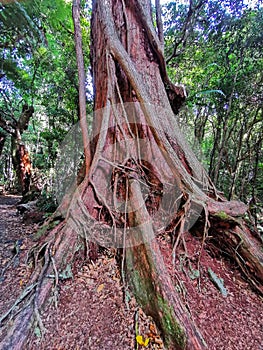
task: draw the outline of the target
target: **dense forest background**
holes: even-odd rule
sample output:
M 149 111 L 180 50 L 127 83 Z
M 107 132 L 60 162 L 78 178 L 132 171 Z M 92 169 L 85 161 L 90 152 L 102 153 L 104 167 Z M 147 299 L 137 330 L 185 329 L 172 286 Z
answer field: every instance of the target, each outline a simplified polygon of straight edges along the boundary
M 262 150 L 263 64 L 263 8 L 261 2 L 204 0 L 191 0 L 180 2 L 169 2 L 162 6 L 163 13 L 165 54 L 169 76 L 174 83 L 183 84 L 187 93 L 187 98 L 184 106 L 175 118 L 179 118 L 182 129 L 195 152 L 204 165 L 215 186 L 222 191 L 228 199 L 240 199 L 250 206 L 250 218 L 255 225 L 262 229 L 263 175 L 263 154 Z M 79 121 L 79 104 L 77 71 L 71 1 L 61 0 L 29 0 L 9 3 L 1 1 L 0 9 L 0 183 L 10 190 L 17 187 L 17 175 L 14 145 L 18 143 L 24 145 L 29 154 L 33 169 L 31 181 L 31 190 L 40 192 L 45 199 L 54 199 L 56 163 L 61 143 L 74 125 Z M 87 76 L 86 87 L 88 122 L 91 127 L 93 97 L 89 58 L 91 6 L 87 0 L 82 7 L 81 22 L 83 30 L 83 46 Z M 49 210 L 53 204 L 46 204 L 46 209 Z

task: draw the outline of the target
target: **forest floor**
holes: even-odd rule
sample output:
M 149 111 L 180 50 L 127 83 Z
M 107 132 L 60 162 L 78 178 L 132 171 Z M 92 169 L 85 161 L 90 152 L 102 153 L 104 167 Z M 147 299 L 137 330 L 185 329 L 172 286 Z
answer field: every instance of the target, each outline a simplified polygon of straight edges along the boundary
M 149 349 L 165 349 L 153 320 L 144 314 L 128 291 L 124 293 L 119 269 L 113 251 L 103 249 L 95 263 L 85 262 L 76 260 L 72 278 L 60 280 L 58 288 L 46 309 L 40 314 L 46 331 L 45 335 L 41 337 L 38 327 L 33 328 L 34 332 L 29 338 L 24 349 L 35 350 L 123 350 L 144 349 L 136 341 L 136 335 L 142 335 L 144 339 L 150 337 Z M 198 327 L 208 346 L 208 350 L 263 350 L 263 299 L 251 290 L 247 281 L 243 280 L 238 269 L 225 260 L 212 254 L 206 250 L 203 251 L 201 261 L 201 275 L 199 279 L 194 274 L 200 241 L 189 234 L 185 238 L 191 260 L 178 259 L 176 273 L 171 261 L 171 247 L 168 237 L 158 237 L 168 271 L 174 278 L 174 282 L 188 310 L 191 310 L 191 317 Z M 36 243 L 31 240 L 39 225 L 26 222 L 17 212 L 16 205 L 19 201 L 19 196 L 0 196 L 0 318 L 10 309 L 25 287 L 33 267 L 26 261 L 29 250 Z M 224 297 L 209 278 L 208 267 L 223 281 L 227 293 Z M 12 322 L 12 317 L 18 310 L 16 306 L 13 311 L 0 325 L 0 342 Z

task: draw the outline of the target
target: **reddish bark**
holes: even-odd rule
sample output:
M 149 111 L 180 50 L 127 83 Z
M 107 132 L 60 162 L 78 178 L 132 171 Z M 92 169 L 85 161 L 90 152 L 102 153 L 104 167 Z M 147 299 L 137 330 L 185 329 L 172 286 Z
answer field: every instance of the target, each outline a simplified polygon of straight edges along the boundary
M 0 126 L 5 130 L 7 134 L 11 135 L 12 153 L 12 158 L 13 166 L 16 172 L 18 184 L 18 189 L 23 195 L 28 192 L 30 183 L 31 173 L 31 164 L 28 153 L 22 141 L 22 135 L 24 131 L 28 129 L 29 122 L 34 112 L 33 106 L 28 106 L 26 103 L 22 108 L 22 112 L 18 120 L 15 119 L 13 115 L 11 116 L 12 122 L 5 120 L 0 114 Z M 0 134 L 0 156 L 1 154 L 3 145 L 5 139 L 4 134 Z
M 16 153 L 16 157 L 21 161 L 16 169 L 16 170 L 20 179 L 20 184 L 22 187 L 22 195 L 24 195 L 29 191 L 30 183 L 32 172 L 32 165 L 30 159 L 29 154 L 24 145 L 19 145 Z
M 206 216 L 205 221 L 217 216 L 218 222 L 225 222 L 232 218 L 234 228 L 239 224 L 235 217 L 244 215 L 247 209 L 243 203 L 235 202 L 217 201 L 218 195 L 206 174 L 185 143 L 170 110 L 178 112 L 185 95 L 182 87 L 175 87 L 168 80 L 162 53 L 158 43 L 158 38 L 151 32 L 150 3 L 146 1 L 133 0 L 128 2 L 113 0 L 108 2 L 107 8 L 98 0 L 94 9 L 92 26 L 93 40 L 92 50 L 94 82 L 96 88 L 95 109 L 101 111 L 95 115 L 94 124 L 95 136 L 101 131 L 105 116 L 100 109 L 106 107 L 107 103 L 115 107 L 115 113 L 109 112 L 109 120 L 106 125 L 108 129 L 103 144 L 94 148 L 94 156 L 99 148 L 104 151 L 106 147 L 133 138 L 133 133 L 141 140 L 148 139 L 148 145 L 142 143 L 140 151 L 148 159 L 152 159 L 152 164 L 157 164 L 154 175 L 158 178 L 165 179 L 177 186 L 183 195 L 185 203 L 191 203 L 191 198 L 197 198 L 189 206 L 202 203 Z M 205 345 L 195 326 L 185 310 L 166 270 L 151 226 L 150 211 L 146 201 L 142 199 L 138 204 L 141 189 L 137 188 L 136 195 L 129 188 L 129 198 L 133 206 L 132 210 L 126 222 L 129 228 L 139 226 L 139 234 L 130 237 L 129 246 L 126 251 L 126 270 L 129 281 L 137 298 L 148 313 L 152 315 L 162 330 L 168 349 L 204 349 Z M 103 217 L 101 208 L 94 212 L 96 204 L 96 192 L 94 188 L 99 189 L 111 171 L 111 165 L 103 165 L 103 173 L 97 168 L 98 164 L 94 163 L 92 175 L 94 179 L 93 191 L 83 193 L 82 199 L 88 209 L 97 220 L 101 219 L 111 224 L 105 211 Z M 261 260 L 262 256 L 259 245 L 247 231 L 249 239 L 245 239 L 241 251 L 245 261 L 250 261 L 254 267 L 250 271 L 250 275 L 255 272 L 258 280 L 262 281 L 263 266 Z M 124 195 L 124 189 L 131 174 L 133 181 L 142 180 L 135 166 L 132 166 L 133 172 L 124 174 L 128 177 L 122 188 L 117 186 L 118 191 Z M 152 114 L 157 110 L 146 107 L 144 103 L 162 107 L 167 112 L 157 117 Z M 121 103 L 133 102 L 134 115 L 125 104 L 128 121 L 124 119 Z M 126 150 L 115 153 L 118 164 L 127 165 L 125 158 Z M 174 213 L 176 225 L 190 209 L 182 208 L 181 212 Z M 139 160 L 136 150 L 129 146 L 129 159 Z M 227 242 L 232 246 L 232 255 L 237 247 L 236 242 L 230 234 Z M 110 204 L 109 192 L 103 192 L 105 200 Z M 173 325 L 172 330 L 167 328 L 167 319 Z M 113 124 L 118 125 L 109 132 L 109 126 Z M 120 121 L 114 122 L 117 114 L 121 116 Z M 131 124 L 135 118 L 136 130 Z M 106 158 L 110 155 L 105 152 L 102 157 Z M 142 207 L 143 214 L 137 209 Z M 144 172 L 143 179 L 148 176 Z M 132 115 L 134 119 L 128 119 Z

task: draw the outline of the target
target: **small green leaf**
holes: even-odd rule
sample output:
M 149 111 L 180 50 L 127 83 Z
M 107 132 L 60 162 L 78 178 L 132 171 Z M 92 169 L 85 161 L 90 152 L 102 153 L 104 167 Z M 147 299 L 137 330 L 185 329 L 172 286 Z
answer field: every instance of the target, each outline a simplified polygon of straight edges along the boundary
M 223 95 L 225 97 L 227 96 L 222 92 L 224 91 L 216 89 L 212 89 L 210 90 L 206 90 L 200 91 L 196 93 L 196 96 L 203 95 L 208 95 L 213 93 L 217 93 Z
M 41 331 L 39 327 L 35 327 L 34 332 L 36 336 L 36 337 L 41 338 Z
M 210 278 L 210 279 L 219 290 L 224 297 L 226 297 L 228 295 L 228 291 L 227 290 L 224 286 L 224 283 L 223 279 L 219 278 L 214 271 L 210 268 L 208 268 L 208 274 Z
M 200 273 L 199 270 L 195 269 L 192 269 L 192 267 L 189 271 L 189 275 L 190 279 L 194 280 L 200 277 Z

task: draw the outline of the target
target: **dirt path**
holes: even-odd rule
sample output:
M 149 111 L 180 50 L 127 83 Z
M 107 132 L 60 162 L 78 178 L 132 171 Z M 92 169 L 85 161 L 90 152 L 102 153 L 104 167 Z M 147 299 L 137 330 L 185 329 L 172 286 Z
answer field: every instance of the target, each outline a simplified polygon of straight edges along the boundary
M 0 221 L 0 244 L 2 244 L 10 242 L 14 237 L 8 235 L 8 226 L 12 220 L 12 219 L 16 213 L 15 205 L 20 201 L 20 197 L 16 196 L 0 196 L 0 214 L 1 212 Z
M 10 196 L 0 196 L 0 317 L 4 315 L 12 306 L 22 291 L 30 274 L 30 268 L 25 263 L 27 250 L 29 249 L 31 243 L 29 237 L 34 230 L 34 225 L 26 225 L 18 214 L 16 208 L 16 204 L 20 201 L 21 197 L 8 195 Z M 5 333 L 6 329 L 11 324 L 0 323 L 0 340 Z M 14 308 L 14 312 L 18 311 Z
M 28 236 L 32 233 L 34 228 L 32 225 L 28 226 L 23 223 L 17 213 L 16 207 L 15 205 L 19 202 L 21 198 L 17 196 L 0 196 L 0 289 L 1 293 L 0 302 L 0 314 L 2 314 L 5 309 L 12 304 L 12 303 L 18 295 L 23 286 L 25 275 L 26 277 L 25 264 L 23 264 L 23 260 L 26 244 L 28 240 Z

